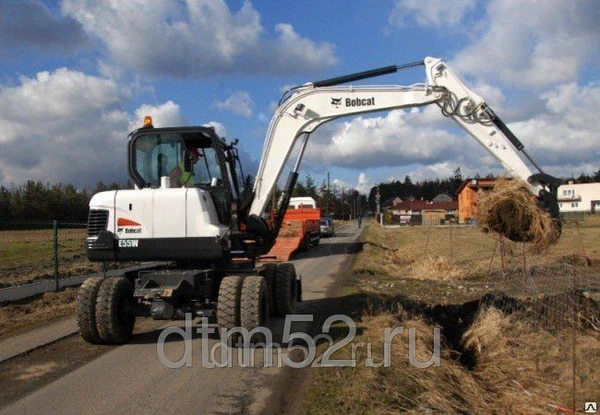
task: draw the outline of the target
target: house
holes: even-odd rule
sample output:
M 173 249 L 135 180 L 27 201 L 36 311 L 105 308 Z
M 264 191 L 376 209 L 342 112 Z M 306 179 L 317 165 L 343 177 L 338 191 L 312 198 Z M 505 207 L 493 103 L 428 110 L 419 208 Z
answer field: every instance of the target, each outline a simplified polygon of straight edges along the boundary
M 451 202 L 454 200 L 451 196 L 446 193 L 441 193 L 436 196 L 436 197 L 432 199 L 432 202 L 436 203 L 441 202 Z
M 429 225 L 438 225 L 450 220 L 454 219 L 458 208 L 458 203 L 452 200 L 448 202 L 437 202 L 421 200 L 416 200 L 396 201 L 395 199 L 390 208 L 390 211 L 394 217 L 399 218 L 400 224 L 408 224 L 406 223 Z
M 467 179 L 461 184 L 456 193 L 458 201 L 458 218 L 460 223 L 467 223 L 477 218 L 477 202 L 481 193 L 493 189 L 496 179 Z
M 558 200 L 560 213 L 600 213 L 600 182 L 575 184 L 571 180 L 569 183 L 559 186 L 558 191 Z

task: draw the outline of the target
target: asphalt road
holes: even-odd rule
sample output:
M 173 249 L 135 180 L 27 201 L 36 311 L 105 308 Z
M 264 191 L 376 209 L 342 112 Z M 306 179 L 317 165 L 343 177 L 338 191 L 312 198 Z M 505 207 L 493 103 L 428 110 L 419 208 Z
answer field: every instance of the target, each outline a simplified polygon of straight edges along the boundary
M 191 341 L 191 367 L 170 368 L 161 363 L 157 350 L 157 340 L 166 325 L 155 325 L 146 332 L 138 333 L 130 344 L 114 348 L 67 373 L 3 408 L 0 414 L 25 414 L 29 413 L 78 414 L 195 413 L 233 414 L 244 413 L 281 413 L 288 412 L 281 405 L 292 382 L 289 368 L 264 367 L 261 349 L 256 350 L 254 367 L 241 367 L 234 355 L 231 367 L 206 367 L 202 361 L 202 347 L 209 349 L 219 342 L 214 338 L 203 340 L 196 333 Z M 358 233 L 357 224 L 352 222 L 338 229 L 334 237 L 322 240 L 319 246 L 297 256 L 293 261 L 303 281 L 303 302 L 297 312 L 310 314 L 318 311 L 336 277 L 348 264 Z M 165 344 L 164 355 L 173 363 L 184 355 L 186 345 L 181 336 L 171 334 Z M 276 338 L 284 323 L 280 319 L 270 323 Z M 294 330 L 310 331 L 306 324 L 294 326 Z M 184 327 L 184 322 L 170 322 L 168 326 Z M 200 326 L 200 320 L 196 319 L 191 326 L 194 330 Z M 71 340 L 76 348 L 82 340 Z

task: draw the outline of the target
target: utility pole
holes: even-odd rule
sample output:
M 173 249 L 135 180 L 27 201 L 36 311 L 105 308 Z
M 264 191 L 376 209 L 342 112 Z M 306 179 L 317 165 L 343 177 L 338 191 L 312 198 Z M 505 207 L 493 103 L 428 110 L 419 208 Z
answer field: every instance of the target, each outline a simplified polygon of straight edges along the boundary
M 326 197 L 326 209 L 325 209 L 327 218 L 329 215 L 329 206 L 331 198 L 330 189 L 330 173 L 328 170 L 327 174 L 327 178 Z
M 377 188 L 376 201 L 376 210 L 377 218 L 380 222 L 381 224 L 380 214 L 381 216 L 381 206 L 380 202 L 381 198 L 380 191 L 380 187 L 378 184 Z

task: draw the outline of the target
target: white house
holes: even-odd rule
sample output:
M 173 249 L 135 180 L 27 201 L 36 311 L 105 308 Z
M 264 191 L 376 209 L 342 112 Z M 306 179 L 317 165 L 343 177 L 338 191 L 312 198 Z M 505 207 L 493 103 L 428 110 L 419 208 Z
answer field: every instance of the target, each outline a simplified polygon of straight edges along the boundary
M 574 184 L 570 183 L 559 186 L 558 191 L 558 195 L 559 209 L 561 213 L 581 212 L 594 213 L 600 213 L 600 182 L 592 183 Z

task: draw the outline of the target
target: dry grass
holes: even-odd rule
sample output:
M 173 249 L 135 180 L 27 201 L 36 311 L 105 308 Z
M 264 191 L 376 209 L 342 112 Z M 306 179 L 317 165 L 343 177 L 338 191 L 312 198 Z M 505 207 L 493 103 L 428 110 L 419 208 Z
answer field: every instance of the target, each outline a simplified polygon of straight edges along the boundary
M 5 304 L 0 307 L 0 337 L 15 333 L 21 330 L 31 328 L 38 324 L 48 324 L 48 321 L 65 316 L 74 312 L 78 287 L 65 289 L 59 292 L 48 292 L 27 301 Z
M 521 180 L 513 179 L 514 180 L 499 179 L 493 189 L 489 192 L 482 194 L 478 203 L 478 225 L 488 231 L 494 232 L 516 242 L 529 242 L 538 248 L 544 248 L 557 241 L 559 234 L 552 218 L 538 207 L 529 190 L 527 183 Z
M 305 412 L 313 414 L 338 413 L 360 414 L 401 413 L 490 413 L 535 414 L 556 413 L 558 406 L 568 413 L 575 397 L 575 408 L 580 411 L 585 401 L 599 400 L 597 367 L 600 363 L 598 288 L 600 284 L 600 216 L 585 217 L 585 223 L 567 223 L 559 240 L 541 253 L 528 248 L 528 244 L 516 243 L 482 232 L 476 227 L 435 228 L 415 227 L 385 229 L 373 224 L 363 232 L 364 249 L 355 259 L 353 271 L 357 273 L 354 290 L 370 299 L 375 298 L 383 306 L 363 305 L 364 314 L 355 343 L 371 344 L 372 358 L 379 363 L 383 357 L 383 333 L 385 328 L 404 327 L 404 333 L 393 340 L 391 367 L 366 367 L 366 346 L 359 349 L 357 364 L 355 368 L 322 368 L 314 370 L 307 391 Z M 422 369 L 410 365 L 408 350 L 408 329 L 413 326 L 417 332 L 417 361 L 427 361 L 432 357 L 433 329 L 442 327 L 441 366 Z M 448 286 L 480 286 L 486 289 L 476 293 L 475 301 L 446 304 L 441 298 Z M 508 288 L 501 302 L 501 309 L 486 304 L 477 315 L 478 299 L 495 287 Z M 346 347 L 337 358 L 350 358 L 351 349 Z
M 600 264 L 600 215 L 586 217 L 585 224 L 565 223 L 562 234 L 558 241 L 540 254 L 537 250 L 530 250 L 527 244 L 516 243 L 503 239 L 500 243 L 498 237 L 490 233 L 482 233 L 477 227 L 469 226 L 439 227 L 406 227 L 391 229 L 385 229 L 371 224 L 363 233 L 362 240 L 364 245 L 363 252 L 356 258 L 353 269 L 356 273 L 377 276 L 383 278 L 414 278 L 425 279 L 438 278 L 458 281 L 487 279 L 491 272 L 502 273 L 508 270 L 522 268 L 524 260 L 527 267 L 544 267 L 554 264 L 567 262 L 574 258 L 577 262 L 576 266 Z
M 409 329 L 416 332 L 415 359 L 419 363 L 433 362 L 434 330 L 438 326 L 434 321 L 403 311 L 389 311 L 378 314 L 364 315 L 358 327 L 364 331 L 358 340 L 366 345 L 358 349 L 356 368 L 321 368 L 314 371 L 312 381 L 308 386 L 305 411 L 312 414 L 341 413 L 355 414 L 428 413 L 486 413 L 543 414 L 552 412 L 552 405 L 568 408 L 572 406 L 572 357 L 569 353 L 571 330 L 552 333 L 534 329 L 515 317 L 511 317 L 494 308 L 489 308 L 479 315 L 463 337 L 464 350 L 458 350 L 442 336 L 440 343 L 439 366 L 416 367 L 410 359 Z M 600 398 L 597 390 L 598 378 L 594 371 L 600 362 L 600 338 L 593 334 L 583 334 L 578 337 L 577 358 L 590 363 L 577 371 L 577 403 Z M 383 332 L 392 328 L 403 327 L 403 332 L 392 340 L 390 367 L 369 367 L 366 363 L 369 357 L 377 364 L 384 361 Z M 474 368 L 467 368 L 458 361 L 459 354 L 473 352 L 477 358 Z M 351 348 L 345 348 L 345 353 L 337 358 L 352 358 Z M 366 352 L 369 343 L 371 353 Z

